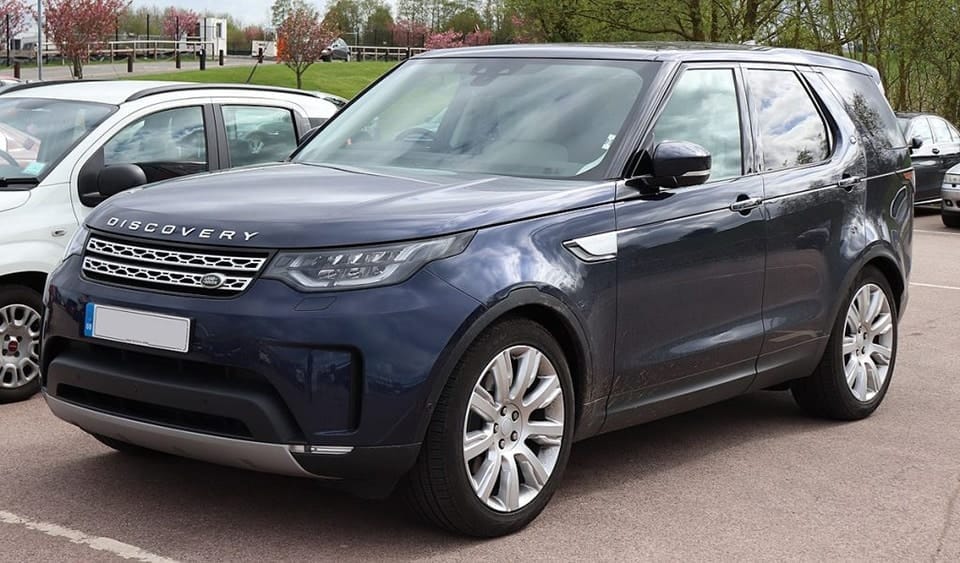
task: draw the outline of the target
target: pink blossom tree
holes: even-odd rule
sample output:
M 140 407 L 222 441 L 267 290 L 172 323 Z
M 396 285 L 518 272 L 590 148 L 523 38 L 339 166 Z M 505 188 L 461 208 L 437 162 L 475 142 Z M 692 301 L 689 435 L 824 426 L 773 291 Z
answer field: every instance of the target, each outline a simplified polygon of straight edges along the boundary
M 167 7 L 163 13 L 163 32 L 165 36 L 173 37 L 177 42 L 185 35 L 189 35 L 195 32 L 199 23 L 200 17 L 198 13 L 192 10 L 173 7 Z
M 26 4 L 25 0 L 0 0 L 0 35 L 6 38 L 8 31 L 11 38 L 25 31 L 28 16 L 32 16 L 35 12 Z M 6 24 L 8 16 L 10 24 L 9 30 L 7 29 Z
M 297 89 L 302 89 L 302 78 L 307 69 L 322 58 L 323 52 L 335 38 L 335 34 L 330 28 L 323 24 L 316 9 L 304 3 L 297 3 L 292 7 L 279 27 L 284 47 L 278 55 L 281 61 L 296 73 Z
M 115 32 L 117 18 L 127 10 L 131 0 L 44 0 L 44 30 L 50 40 L 55 44 L 62 55 L 73 62 L 75 79 L 83 79 L 83 64 L 87 59 L 91 49 L 97 48 Z
M 439 49 L 454 48 L 463 46 L 463 39 L 460 33 L 452 30 L 438 33 L 428 36 L 423 46 L 427 49 Z
M 424 45 L 429 32 L 426 25 L 406 19 L 400 19 L 393 24 L 392 28 L 393 44 L 402 47 L 419 47 Z

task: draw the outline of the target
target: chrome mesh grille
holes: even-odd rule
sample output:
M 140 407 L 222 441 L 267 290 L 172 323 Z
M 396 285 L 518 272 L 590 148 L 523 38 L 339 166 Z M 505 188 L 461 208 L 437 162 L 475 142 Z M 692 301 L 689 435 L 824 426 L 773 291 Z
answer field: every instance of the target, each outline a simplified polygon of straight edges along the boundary
M 248 288 L 266 264 L 268 257 L 265 253 L 260 256 L 190 251 L 184 247 L 172 247 L 104 239 L 98 236 L 91 236 L 86 245 L 82 266 L 84 273 L 90 278 L 132 287 L 158 289 L 194 294 L 220 296 L 236 295 Z

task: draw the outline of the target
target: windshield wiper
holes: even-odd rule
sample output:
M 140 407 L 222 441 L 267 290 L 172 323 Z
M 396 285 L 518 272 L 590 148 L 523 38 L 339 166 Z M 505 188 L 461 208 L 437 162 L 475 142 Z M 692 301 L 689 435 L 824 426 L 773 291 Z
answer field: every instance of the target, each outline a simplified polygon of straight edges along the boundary
M 21 185 L 35 186 L 39 184 L 39 179 L 36 177 L 12 177 L 10 178 L 0 178 L 0 187 L 7 187 Z

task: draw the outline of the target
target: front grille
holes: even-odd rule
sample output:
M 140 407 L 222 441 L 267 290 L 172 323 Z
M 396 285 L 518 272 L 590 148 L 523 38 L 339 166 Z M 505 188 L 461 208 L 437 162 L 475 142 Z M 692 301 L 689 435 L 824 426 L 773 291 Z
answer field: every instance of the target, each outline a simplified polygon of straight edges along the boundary
M 91 236 L 86 245 L 82 266 L 85 275 L 92 279 L 130 287 L 161 290 L 200 295 L 219 296 L 234 296 L 246 290 L 266 264 L 269 256 L 265 253 L 251 254 L 217 251 L 196 252 L 184 247 L 171 247 L 139 242 L 135 243 L 105 239 L 99 236 Z

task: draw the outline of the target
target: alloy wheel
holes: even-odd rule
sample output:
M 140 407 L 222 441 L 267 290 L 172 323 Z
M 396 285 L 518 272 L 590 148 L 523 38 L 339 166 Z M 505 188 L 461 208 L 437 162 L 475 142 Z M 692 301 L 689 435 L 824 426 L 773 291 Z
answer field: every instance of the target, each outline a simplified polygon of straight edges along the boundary
M 842 357 L 847 385 L 856 399 L 862 402 L 869 402 L 881 391 L 888 376 L 894 345 L 895 347 L 893 325 L 895 321 L 890 304 L 885 293 L 878 285 L 870 283 L 860 288 L 849 305 L 844 326 L 844 333 L 842 343 Z
M 508 348 L 492 359 L 480 375 L 473 389 L 465 418 L 463 437 L 463 459 L 470 483 L 476 496 L 489 507 L 499 512 L 512 512 L 522 508 L 534 500 L 549 480 L 556 466 L 564 436 L 564 398 L 560 379 L 554 366 L 541 351 L 531 346 L 522 345 Z
M 0 389 L 18 389 L 32 382 L 39 374 L 39 357 L 41 314 L 27 305 L 13 304 L 0 308 Z

